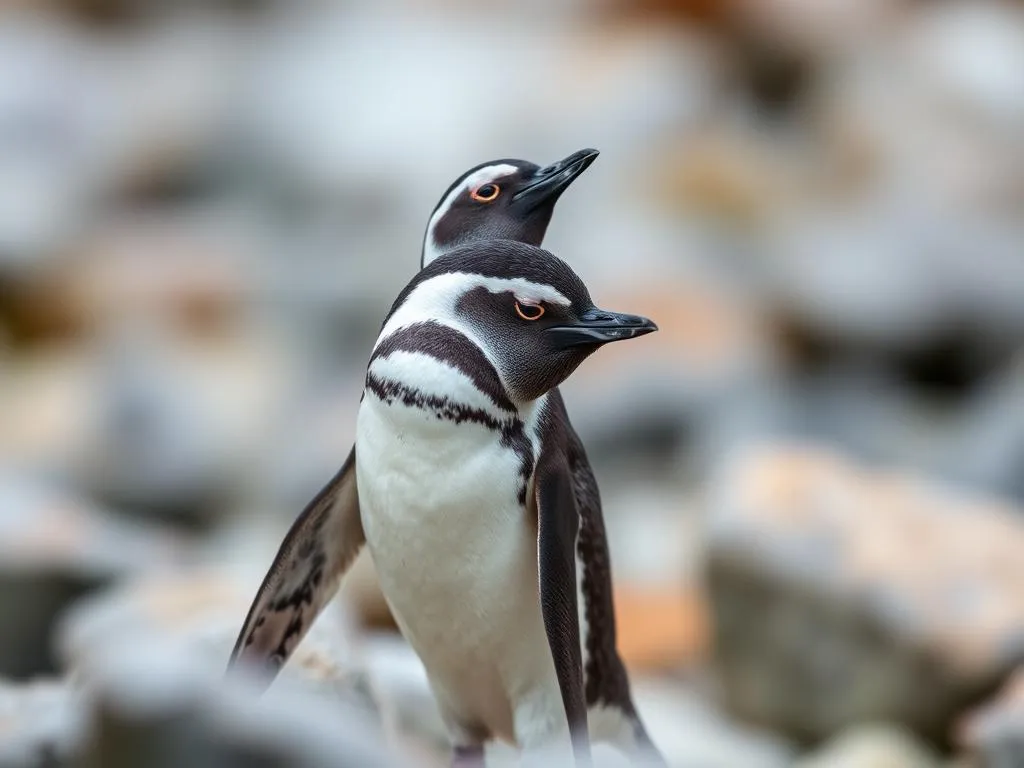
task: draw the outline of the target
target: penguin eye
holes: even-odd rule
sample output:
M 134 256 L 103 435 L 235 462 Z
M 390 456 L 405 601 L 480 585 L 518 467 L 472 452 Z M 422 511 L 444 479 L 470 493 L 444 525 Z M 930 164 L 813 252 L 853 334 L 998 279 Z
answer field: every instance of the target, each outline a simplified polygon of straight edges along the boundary
M 490 202 L 496 199 L 500 193 L 500 187 L 494 184 L 485 184 L 470 193 L 473 199 L 480 202 Z
M 534 321 L 539 319 L 545 314 L 545 309 L 542 305 L 538 304 L 521 303 L 517 300 L 515 303 L 515 310 L 519 317 L 528 321 Z

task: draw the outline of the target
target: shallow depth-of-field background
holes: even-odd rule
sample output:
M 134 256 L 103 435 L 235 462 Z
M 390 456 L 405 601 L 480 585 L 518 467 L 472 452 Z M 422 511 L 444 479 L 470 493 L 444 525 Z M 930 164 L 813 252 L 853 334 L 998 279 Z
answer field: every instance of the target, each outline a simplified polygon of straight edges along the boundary
M 1020 2 L 873 0 L 245 0 L 24 0 L 0 4 L 0 766 L 335 766 L 447 764 L 446 743 L 418 661 L 395 632 L 365 556 L 268 694 L 260 698 L 220 677 L 237 630 L 285 529 L 348 453 L 367 355 L 388 306 L 416 268 L 425 221 L 444 188 L 470 165 L 511 156 L 545 165 L 586 146 L 603 153 L 559 202 L 545 245 L 575 267 L 600 305 L 653 317 L 661 332 L 596 354 L 564 387 L 570 413 L 590 452 L 602 490 L 613 558 L 621 643 L 642 715 L 673 768 L 1016 768 L 1024 760 L 1024 576 L 1024 74 L 1024 7 Z M 508 747 L 495 748 L 495 765 L 515 760 Z

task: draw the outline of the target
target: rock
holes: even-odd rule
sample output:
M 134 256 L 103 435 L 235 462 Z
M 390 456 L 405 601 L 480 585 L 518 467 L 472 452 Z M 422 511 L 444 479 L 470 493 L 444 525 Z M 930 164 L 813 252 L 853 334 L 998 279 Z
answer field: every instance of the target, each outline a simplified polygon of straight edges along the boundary
M 757 308 L 724 286 L 710 284 L 696 277 L 691 280 L 664 280 L 657 285 L 633 282 L 593 291 L 599 305 L 623 307 L 652 318 L 662 329 L 631 346 L 608 347 L 607 354 L 586 361 L 581 370 L 586 374 L 572 378 L 562 388 L 572 420 L 595 463 L 610 455 L 617 460 L 641 454 L 648 461 L 663 460 L 712 407 L 742 382 L 761 379 L 780 363 Z M 608 402 L 616 402 L 616 409 L 609 410 Z
M 651 674 L 657 671 L 674 670 L 703 659 L 708 646 L 706 607 L 700 594 L 693 588 L 656 587 L 632 585 L 620 582 L 615 591 L 616 624 L 619 653 L 630 670 Z
M 51 653 L 51 634 L 58 616 L 71 603 L 84 594 L 130 573 L 170 564 L 182 555 L 181 542 L 166 533 L 118 520 L 73 495 L 20 478 L 0 475 L 0 674 L 21 678 L 54 670 L 55 663 Z
M 841 3 L 853 11 L 878 16 L 870 45 L 848 45 L 858 36 L 829 3 L 785 3 L 796 10 L 811 9 L 832 20 L 847 43 L 838 48 L 825 44 L 830 57 L 817 76 L 799 140 L 790 132 L 762 132 L 777 151 L 795 148 L 790 175 L 807 176 L 807 185 L 777 207 L 752 250 L 781 311 L 821 344 L 899 358 L 938 353 L 949 345 L 977 377 L 993 353 L 1002 358 L 1015 348 L 1024 324 L 1019 254 L 1022 157 L 1018 142 L 1024 114 L 1024 94 L 1010 73 L 1019 69 L 1024 58 L 1021 9 L 998 2 L 927 6 L 909 14 L 875 13 L 891 2 Z M 806 32 L 815 26 L 789 22 L 780 14 L 779 30 Z M 745 3 L 771 14 L 780 3 Z
M 1017 355 L 1005 371 L 1000 372 L 982 385 L 966 402 L 960 414 L 960 430 L 948 443 L 937 465 L 943 476 L 982 491 L 1010 496 L 1019 502 L 1024 502 L 1024 474 L 1020 471 L 1024 463 L 1024 355 Z
M 367 671 L 373 693 L 380 706 L 381 715 L 386 728 L 393 738 L 412 749 L 416 749 L 441 760 L 447 757 L 450 749 L 448 735 L 429 685 L 423 663 L 409 645 L 400 636 L 390 633 L 372 633 L 367 636 L 363 647 Z
M 920 743 L 919 739 L 906 729 L 888 725 L 861 725 L 842 733 L 823 747 L 795 764 L 792 768 L 940 768 L 941 762 L 933 750 Z
M 175 645 L 197 661 L 223 673 L 236 638 L 265 571 L 265 565 L 242 576 L 237 569 L 205 567 L 149 574 L 79 602 L 63 618 L 58 629 L 57 643 L 62 660 L 72 671 L 83 675 L 96 664 L 111 643 L 129 636 L 144 644 L 152 640 Z M 351 620 L 343 604 L 335 600 L 322 612 L 270 690 L 282 687 L 331 691 L 368 703 L 367 683 L 361 669 Z
M 759 446 L 729 461 L 715 483 L 708 527 L 708 584 L 713 616 L 714 655 L 730 706 L 743 715 L 803 738 L 823 738 L 862 720 L 884 720 L 906 725 L 938 743 L 946 741 L 953 716 L 992 689 L 1024 656 L 1020 629 L 1024 622 L 1024 568 L 1018 555 L 1024 544 L 1024 525 L 1015 509 L 987 500 L 967 497 L 909 477 L 861 467 L 817 447 Z
M 709 702 L 709 697 L 695 688 L 666 680 L 634 675 L 631 681 L 635 702 L 653 740 L 672 768 L 736 768 L 788 768 L 793 764 L 794 748 L 776 734 L 735 722 Z
M 39 679 L 25 685 L 17 685 L 0 681 L 0 764 L 8 768 L 49 768 L 53 766 L 70 765 L 72 757 L 80 749 L 85 727 L 85 709 L 80 697 L 66 682 Z
M 74 30 L 41 14 L 12 12 L 0 18 L 0 111 L 4 116 L 4 129 L 0 134 L 0 162 L 7 170 L 0 182 L 0 275 L 21 280 L 52 266 L 61 251 L 87 221 L 91 199 L 102 187 L 105 156 L 115 138 L 109 134 L 106 114 L 108 91 L 104 88 L 81 37 Z
M 954 741 L 965 751 L 969 765 L 987 768 L 1013 768 L 1024 763 L 1024 669 L 1017 669 L 994 698 L 963 716 L 957 724 Z
M 789 441 L 830 445 L 855 458 L 874 464 L 934 470 L 939 460 L 945 457 L 959 428 L 955 414 L 918 397 L 880 364 L 853 364 L 824 366 L 814 373 L 767 376 L 746 381 L 726 393 L 704 415 L 694 439 L 693 451 L 698 477 L 704 477 L 724 459 L 750 443 Z
M 205 663 L 180 645 L 154 636 L 143 644 L 130 635 L 112 638 L 98 651 L 82 680 L 95 704 L 82 765 L 97 768 L 127 768 L 143 764 L 154 768 L 200 765 L 228 768 L 235 765 L 320 767 L 397 766 L 401 763 L 389 752 L 372 712 L 326 693 L 318 694 L 282 686 L 262 698 L 245 678 L 223 678 L 223 668 Z
M 97 703 L 87 765 L 156 765 L 156 753 L 167 749 L 169 765 L 191 764 L 195 759 L 228 761 L 246 753 L 259 765 L 337 765 L 338 756 L 350 755 L 354 765 L 394 765 L 384 760 L 378 705 L 344 606 L 335 600 L 323 612 L 265 694 L 250 690 L 254 673 L 243 668 L 225 680 L 227 659 L 263 573 L 232 566 L 159 571 L 79 602 L 64 616 L 57 634 L 60 654 L 71 673 Z
M 80 349 L 70 349 L 64 344 L 54 348 L 10 356 L 0 367 L 0 422 L 5 426 L 0 432 L 0 464 L 28 473 L 66 474 L 78 455 L 87 449 L 89 416 L 95 393 L 94 363 L 89 354 Z

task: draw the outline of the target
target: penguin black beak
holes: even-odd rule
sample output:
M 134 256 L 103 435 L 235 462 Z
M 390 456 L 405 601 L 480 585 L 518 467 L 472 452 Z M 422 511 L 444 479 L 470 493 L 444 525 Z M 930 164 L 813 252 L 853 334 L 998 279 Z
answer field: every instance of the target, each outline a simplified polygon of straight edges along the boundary
M 565 189 L 593 163 L 599 153 L 597 149 L 583 149 L 572 154 L 562 160 L 537 171 L 528 186 L 518 191 L 512 198 L 512 203 L 518 203 L 531 209 L 543 204 L 553 205 Z
M 649 319 L 639 316 L 610 312 L 593 308 L 581 315 L 577 321 L 570 324 L 550 327 L 545 332 L 552 335 L 556 345 L 562 348 L 568 348 L 584 345 L 601 345 L 611 342 L 631 339 L 657 331 L 658 327 Z

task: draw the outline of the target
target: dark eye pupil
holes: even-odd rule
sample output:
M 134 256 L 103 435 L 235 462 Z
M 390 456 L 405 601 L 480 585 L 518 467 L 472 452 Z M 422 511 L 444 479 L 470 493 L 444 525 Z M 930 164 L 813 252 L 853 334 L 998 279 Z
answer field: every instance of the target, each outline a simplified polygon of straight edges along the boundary
M 479 188 L 477 194 L 482 197 L 490 197 L 495 194 L 496 190 L 495 185 L 489 184 L 483 186 Z

